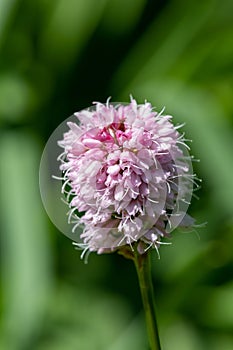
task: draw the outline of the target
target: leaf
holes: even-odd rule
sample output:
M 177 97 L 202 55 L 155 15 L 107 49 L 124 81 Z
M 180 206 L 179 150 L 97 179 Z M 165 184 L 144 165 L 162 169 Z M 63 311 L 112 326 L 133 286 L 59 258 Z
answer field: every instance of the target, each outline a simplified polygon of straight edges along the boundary
M 0 169 L 0 188 L 1 196 L 0 200 L 2 235 L 1 240 L 2 248 L 2 275 L 4 304 L 3 309 L 1 337 L 5 349 L 25 349 L 30 343 L 40 327 L 43 319 L 47 301 L 51 291 L 51 265 L 49 237 L 41 202 L 38 186 L 38 165 L 39 155 L 37 143 L 26 130 L 22 132 L 5 132 L 0 138 L 0 157 L 2 165 Z
M 61 68 L 67 66 L 75 61 L 77 55 L 85 44 L 86 44 L 94 30 L 102 14 L 105 4 L 107 0 L 102 0 L 97 3 L 93 0 L 71 0 L 68 2 L 65 0 L 59 0 L 55 2 L 50 15 L 46 22 L 42 31 L 41 42 L 40 41 L 42 55 L 46 57 L 54 65 Z

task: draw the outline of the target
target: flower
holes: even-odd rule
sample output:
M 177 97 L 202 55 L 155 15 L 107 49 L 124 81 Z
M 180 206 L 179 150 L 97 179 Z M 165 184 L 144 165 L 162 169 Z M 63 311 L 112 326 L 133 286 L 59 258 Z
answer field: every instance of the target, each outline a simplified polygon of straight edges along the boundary
M 133 247 L 137 244 L 137 251 L 143 254 L 148 248 L 152 247 L 156 249 L 163 243 L 162 238 L 168 237 L 170 232 L 177 226 L 182 226 L 182 221 L 192 223 L 185 215 L 192 192 L 193 177 L 191 164 L 184 138 L 177 130 L 180 126 L 175 127 L 171 122 L 172 117 L 155 112 L 150 103 L 138 104 L 132 97 L 129 105 L 94 102 L 94 108 L 75 113 L 78 123 L 68 122 L 69 131 L 65 133 L 63 139 L 57 143 L 64 149 L 59 158 L 63 182 L 62 191 L 65 195 L 69 210 L 69 222 L 73 223 L 73 233 L 79 225 L 83 225 L 83 231 L 80 236 L 84 250 L 95 251 L 99 254 L 116 250 L 125 245 Z

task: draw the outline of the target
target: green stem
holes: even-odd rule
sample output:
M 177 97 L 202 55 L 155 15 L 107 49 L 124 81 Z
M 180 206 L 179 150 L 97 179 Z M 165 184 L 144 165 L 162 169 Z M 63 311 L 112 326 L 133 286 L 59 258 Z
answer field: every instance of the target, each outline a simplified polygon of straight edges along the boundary
M 141 293 L 144 309 L 148 334 L 149 342 L 151 350 L 161 350 L 161 347 L 159 337 L 155 311 L 154 294 L 152 280 L 151 276 L 150 261 L 150 257 L 148 253 L 144 253 L 142 256 L 135 251 L 134 257 L 134 261 L 136 268 L 140 287 Z

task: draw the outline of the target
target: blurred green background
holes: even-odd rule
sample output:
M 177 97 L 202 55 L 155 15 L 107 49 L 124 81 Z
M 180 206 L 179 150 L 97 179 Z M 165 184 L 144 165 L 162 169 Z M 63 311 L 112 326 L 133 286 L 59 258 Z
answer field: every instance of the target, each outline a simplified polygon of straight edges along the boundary
M 198 200 L 194 199 L 189 212 L 200 223 L 208 221 L 208 225 L 195 232 L 174 232 L 172 247 L 161 247 L 161 259 L 153 256 L 153 270 L 161 338 L 163 350 L 233 350 L 233 344 L 233 169 L 232 154 L 233 108 L 233 1 L 159 0 L 0 0 L 0 224 L 1 232 L 0 349 L 5 350 L 109 350 L 148 349 L 141 303 L 136 276 L 132 263 L 115 254 L 98 256 L 91 254 L 87 266 L 80 259 L 80 253 L 74 249 L 69 239 L 56 230 L 48 218 L 41 202 L 38 184 L 38 170 L 41 153 L 49 136 L 60 123 L 74 112 L 89 106 L 94 101 L 105 102 L 110 95 L 113 101 L 128 101 L 131 93 L 140 103 L 147 99 L 159 110 L 166 105 L 166 112 L 173 115 L 176 123 L 185 122 L 186 137 L 192 139 L 192 153 L 202 161 L 194 164 L 195 171 L 203 181 Z

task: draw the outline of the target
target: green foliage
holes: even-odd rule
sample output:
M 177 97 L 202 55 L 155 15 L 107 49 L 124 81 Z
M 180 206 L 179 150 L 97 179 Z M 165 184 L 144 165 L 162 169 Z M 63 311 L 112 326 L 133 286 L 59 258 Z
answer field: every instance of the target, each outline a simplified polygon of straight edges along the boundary
M 79 253 L 73 249 L 70 241 L 53 227 L 43 212 L 38 186 L 38 172 L 40 153 L 47 138 L 60 123 L 75 111 L 88 106 L 95 100 L 105 101 L 111 95 L 113 101 L 128 101 L 130 93 L 140 101 L 149 100 L 160 110 L 165 105 L 167 112 L 175 116 L 175 122 L 185 123 L 187 138 L 193 139 L 192 152 L 202 162 L 194 164 L 194 170 L 203 181 L 199 195 L 200 201 L 194 200 L 190 211 L 199 223 L 208 221 L 207 226 L 194 232 L 174 232 L 171 246 L 161 247 L 161 260 L 154 254 L 153 267 L 161 340 L 165 350 L 188 349 L 233 349 L 232 295 L 233 241 L 232 199 L 233 195 L 232 176 L 233 172 L 232 151 L 233 109 L 233 24 L 232 20 L 233 2 L 229 0 L 220 3 L 216 0 L 198 1 L 171 0 L 163 1 L 142 0 L 132 1 L 100 0 L 55 1 L 1 0 L 0 5 L 0 193 L 1 271 L 0 308 L 2 312 L 0 323 L 0 348 L 4 350 L 104 349 L 147 349 L 147 343 L 136 276 L 131 263 L 116 255 L 90 256 L 88 266 L 79 260 Z

